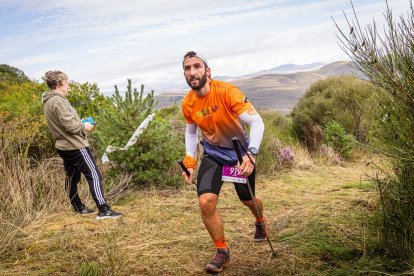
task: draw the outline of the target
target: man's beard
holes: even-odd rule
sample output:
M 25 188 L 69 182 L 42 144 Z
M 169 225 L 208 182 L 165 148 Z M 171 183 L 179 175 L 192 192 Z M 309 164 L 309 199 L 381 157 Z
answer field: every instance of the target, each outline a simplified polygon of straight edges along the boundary
M 186 79 L 187 82 L 190 87 L 194 90 L 199 90 L 206 84 L 207 80 L 207 74 L 205 73 L 199 80 L 199 81 L 198 85 L 192 85 L 191 82 L 192 78 L 188 79 Z

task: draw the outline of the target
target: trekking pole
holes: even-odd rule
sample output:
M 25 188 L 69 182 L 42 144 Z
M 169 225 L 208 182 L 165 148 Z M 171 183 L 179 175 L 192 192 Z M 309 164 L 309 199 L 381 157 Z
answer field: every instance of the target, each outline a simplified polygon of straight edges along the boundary
M 256 202 L 255 197 L 252 191 L 248 178 L 246 178 L 246 184 L 248 188 L 250 194 L 252 198 L 253 203 L 256 213 L 259 218 L 261 222 L 262 227 L 266 228 L 265 227 L 265 223 L 260 213 Z M 237 137 L 233 137 L 232 140 L 237 156 L 237 157 L 239 161 L 241 165 L 242 163 L 242 155 L 240 149 L 239 143 L 240 143 L 238 138 Z M 272 252 L 272 256 L 276 256 L 276 254 L 274 250 L 271 242 L 268 236 L 267 231 L 265 231 L 266 238 Z M 256 165 L 252 162 L 254 166 Z
M 183 163 L 182 160 L 178 160 L 178 163 L 182 169 L 186 174 L 189 178 L 190 174 L 190 173 Z

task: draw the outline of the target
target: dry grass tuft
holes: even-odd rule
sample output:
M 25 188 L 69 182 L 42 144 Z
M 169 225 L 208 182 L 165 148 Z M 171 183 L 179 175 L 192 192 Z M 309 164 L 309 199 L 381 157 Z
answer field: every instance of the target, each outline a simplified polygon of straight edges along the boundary
M 126 215 L 119 220 L 97 221 L 93 215 L 85 216 L 75 215 L 65 207 L 56 208 L 56 213 L 45 212 L 19 230 L 21 236 L 13 240 L 14 253 L 1 256 L 0 271 L 2 275 L 20 275 L 28 273 L 38 275 L 75 275 L 87 267 L 98 269 L 101 275 L 204 275 L 203 269 L 205 264 L 210 261 L 214 253 L 214 247 L 201 221 L 195 187 L 188 186 L 180 190 L 155 190 L 139 191 L 124 204 L 114 207 Z M 355 162 L 345 166 L 313 166 L 311 170 L 292 169 L 272 178 L 262 178 L 257 181 L 257 194 L 264 199 L 266 214 L 270 222 L 269 230 L 271 239 L 278 254 L 276 258 L 270 258 L 270 250 L 267 243 L 253 243 L 254 220 L 250 213 L 239 201 L 232 185 L 225 182 L 218 207 L 225 224 L 226 237 L 229 243 L 232 256 L 232 265 L 225 270 L 223 275 L 276 275 L 327 274 L 357 260 L 365 254 L 368 233 L 359 215 L 371 212 L 364 202 L 375 205 L 375 191 L 360 179 L 367 169 L 362 162 Z M 305 152 L 299 160 L 308 160 Z M 62 200 L 63 206 L 68 206 L 67 202 Z
M 300 146 L 296 146 L 294 149 L 295 155 L 295 168 L 301 170 L 310 170 L 314 168 L 315 166 L 314 162 L 312 158 L 307 149 L 304 148 Z
M 70 205 L 68 202 L 68 197 L 64 189 L 64 172 L 62 160 L 59 158 L 46 159 L 39 163 L 33 164 L 28 163 L 21 155 L 11 155 L 6 151 L 1 151 L 0 168 L 0 256 L 6 256 L 13 255 L 20 239 L 26 237 L 27 233 L 24 229 L 26 226 L 40 223 L 44 218 L 49 217 L 51 213 L 60 212 L 70 210 Z M 86 183 L 80 183 L 80 191 L 81 198 L 85 198 L 85 202 L 91 204 L 89 192 Z

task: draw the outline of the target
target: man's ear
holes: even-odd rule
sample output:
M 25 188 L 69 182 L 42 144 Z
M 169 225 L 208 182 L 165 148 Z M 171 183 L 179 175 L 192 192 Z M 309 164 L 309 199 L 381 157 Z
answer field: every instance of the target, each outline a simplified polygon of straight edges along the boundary
M 207 77 L 211 79 L 211 70 L 212 69 L 208 68 L 206 70 Z

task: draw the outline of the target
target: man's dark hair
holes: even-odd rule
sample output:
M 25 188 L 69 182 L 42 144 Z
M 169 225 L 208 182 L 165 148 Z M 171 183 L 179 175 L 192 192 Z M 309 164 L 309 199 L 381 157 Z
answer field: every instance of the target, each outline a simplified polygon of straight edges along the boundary
M 188 58 L 192 57 L 197 56 L 196 52 L 192 51 L 187 52 L 184 56 L 183 59 L 184 61 L 187 57 Z
M 205 66 L 205 68 L 208 68 L 208 65 L 204 58 L 201 57 L 197 55 L 198 54 L 194 51 L 190 51 L 186 53 L 183 58 L 183 67 L 184 65 L 184 61 L 188 58 L 196 57 L 202 60 Z

